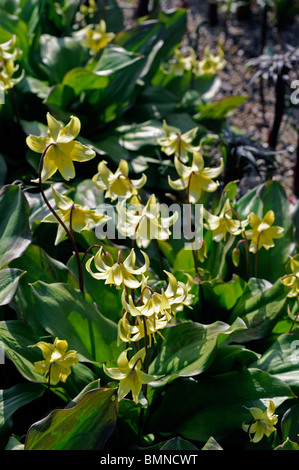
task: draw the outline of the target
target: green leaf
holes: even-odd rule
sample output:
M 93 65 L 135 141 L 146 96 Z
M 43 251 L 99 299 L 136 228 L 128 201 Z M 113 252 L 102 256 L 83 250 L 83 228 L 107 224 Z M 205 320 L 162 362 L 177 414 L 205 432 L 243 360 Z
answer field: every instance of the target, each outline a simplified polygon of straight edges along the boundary
M 120 350 L 117 346 L 117 325 L 113 322 L 102 315 L 94 303 L 89 294 L 85 294 L 66 284 L 60 283 L 47 284 L 43 282 L 37 282 L 32 285 L 33 304 L 32 308 L 37 319 L 44 328 L 54 336 L 67 340 L 70 349 L 74 349 L 86 359 L 101 363 L 118 358 Z
M 86 52 L 82 45 L 75 39 L 71 37 L 64 37 L 60 38 L 46 34 L 40 35 L 40 47 L 41 61 L 46 67 L 49 83 L 54 84 L 61 82 L 65 74 L 70 70 L 85 64 L 88 57 Z
M 217 120 L 221 120 L 226 118 L 229 113 L 241 105 L 247 100 L 247 96 L 232 96 L 223 99 L 214 103 L 208 104 L 202 107 L 198 113 L 194 117 L 195 120 L 201 121 L 209 119 Z
M 213 280 L 210 282 L 202 283 L 202 288 L 204 297 L 206 302 L 210 303 L 217 308 L 219 306 L 224 309 L 228 310 L 232 309 L 238 300 L 242 295 L 244 291 L 246 285 L 245 281 L 238 276 L 234 276 L 232 280 L 228 282 L 225 282 L 218 279 Z
M 86 392 L 80 400 L 77 405 L 70 409 L 55 410 L 50 415 L 31 426 L 26 437 L 25 450 L 103 450 L 106 442 L 112 433 L 115 427 L 117 416 L 118 407 L 116 393 L 116 389 L 105 389 L 96 389 Z
M 252 294 L 251 287 L 251 279 L 249 282 L 243 294 L 233 309 L 229 321 L 232 322 L 235 318 L 239 317 L 243 319 L 247 327 L 247 330 L 243 332 L 237 332 L 234 336 L 234 340 L 237 342 L 246 342 L 255 339 L 259 339 L 265 337 L 272 329 L 285 312 L 286 310 L 286 298 L 287 290 L 279 279 L 276 283 L 268 289 L 260 291 L 254 291 L 258 293 Z M 255 287 L 256 285 L 255 280 L 252 280 Z
M 28 46 L 27 36 L 28 32 L 26 23 L 20 19 L 17 15 L 11 14 L 1 8 L 0 13 L 0 44 L 10 39 L 14 33 L 17 38 L 16 46 L 20 48 L 23 52 L 23 56 L 27 55 L 29 44 Z
M 197 380 L 191 379 L 178 379 L 168 386 L 167 390 L 159 400 L 157 407 L 150 417 L 148 425 L 148 432 L 154 432 L 158 431 L 167 435 L 179 435 L 186 440 L 206 442 L 212 436 L 217 440 L 228 438 L 234 432 L 243 432 L 241 428 L 244 422 L 249 423 L 252 418 L 248 408 L 253 407 L 264 409 L 268 406 L 270 398 L 274 403 L 276 408 L 286 400 L 295 396 L 285 383 L 265 372 L 250 368 L 246 370 L 232 371 L 218 375 L 210 376 L 203 374 Z
M 48 284 L 56 282 L 65 282 L 71 285 L 77 286 L 77 282 L 67 267 L 61 262 L 52 258 L 41 248 L 36 245 L 30 244 L 21 257 L 11 262 L 10 266 L 13 268 L 19 268 L 26 272 L 21 278 L 19 282 L 19 288 L 13 300 L 14 309 L 18 312 L 20 318 L 27 320 L 32 326 L 36 324 L 35 318 L 32 314 L 32 303 L 31 284 L 37 281 L 42 281 L 48 283 Z
M 295 404 L 295 405 L 289 408 L 284 415 L 281 421 L 282 437 L 285 440 L 289 439 L 293 441 L 298 441 L 299 416 L 299 404 Z M 298 451 L 299 449 L 299 444 L 297 444 L 298 446 Z
M 299 444 L 296 442 L 291 441 L 288 437 L 285 442 L 282 444 L 276 447 L 274 450 L 299 450 Z
M 37 336 L 34 330 L 25 322 L 17 320 L 1 321 L 0 324 L 0 339 L 4 346 L 4 351 L 5 355 L 14 365 L 21 375 L 29 381 L 40 382 L 43 377 L 35 371 L 34 362 L 39 361 L 41 358 L 39 348 L 31 348 L 31 346 L 39 341 L 39 336 Z
M 223 450 L 222 448 L 213 437 L 209 438 L 209 439 L 201 450 Z
M 5 448 L 5 450 L 24 450 L 24 444 L 21 444 L 14 436 L 10 436 L 10 437 L 7 444 Z
M 260 355 L 253 351 L 248 349 L 241 345 L 231 344 L 226 345 L 225 340 L 218 349 L 218 353 L 214 361 L 209 370 L 213 373 L 221 373 L 242 368 L 245 367 L 250 366 L 259 359 Z M 228 342 L 232 339 L 228 336 Z
M 5 305 L 11 302 L 17 290 L 19 282 L 20 277 L 26 273 L 18 269 L 5 268 L 0 271 L 0 305 Z
M 230 335 L 233 331 L 244 328 L 244 322 L 237 322 L 231 326 L 221 322 L 216 322 L 210 325 L 202 325 L 198 323 L 188 322 L 169 327 L 165 332 L 165 340 L 162 344 L 160 350 L 150 366 L 149 373 L 152 375 L 165 376 L 153 384 L 156 385 L 165 383 L 172 377 L 185 377 L 198 375 L 206 370 L 210 366 L 217 354 L 217 344 L 223 335 Z
M 33 401 L 38 398 L 43 394 L 45 390 L 44 386 L 39 384 L 27 383 L 22 383 L 14 386 L 5 390 L 0 390 L 0 434 L 4 429 L 6 430 L 8 424 L 11 423 L 11 418 L 16 411 L 25 405 Z
M 258 360 L 251 364 L 251 367 L 255 367 L 265 371 L 285 382 L 295 393 L 299 393 L 299 376 L 298 372 L 299 356 L 298 345 L 299 347 L 299 338 L 297 335 L 281 334 L 268 350 L 266 350 Z
M 164 443 L 160 448 L 160 450 L 166 451 L 165 450 L 171 451 L 176 450 L 182 451 L 191 450 L 197 450 L 197 447 L 192 444 L 189 442 L 179 437 L 170 440 Z
M 29 216 L 29 206 L 21 190 L 20 186 L 16 185 L 5 185 L 0 191 L 0 212 L 1 216 L 0 225 L 0 267 L 4 266 L 12 260 L 21 256 L 31 242 L 31 235 L 29 229 L 29 224 L 28 220 Z

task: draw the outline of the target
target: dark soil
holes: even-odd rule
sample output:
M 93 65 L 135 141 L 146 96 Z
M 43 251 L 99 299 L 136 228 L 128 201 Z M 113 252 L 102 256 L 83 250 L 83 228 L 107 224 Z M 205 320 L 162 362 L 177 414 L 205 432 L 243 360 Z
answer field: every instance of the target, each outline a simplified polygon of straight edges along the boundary
M 198 57 L 200 58 L 207 44 L 213 52 L 217 52 L 217 42 L 221 41 L 225 52 L 226 68 L 218 73 L 222 81 L 222 86 L 213 100 L 217 101 L 232 95 L 247 95 L 247 101 L 233 113 L 228 119 L 229 124 L 237 127 L 263 147 L 268 148 L 268 136 L 273 123 L 275 100 L 274 87 L 264 82 L 264 114 L 260 99 L 259 86 L 259 80 L 251 81 L 256 70 L 247 66 L 248 60 L 261 55 L 261 13 L 259 9 L 252 9 L 251 14 L 243 20 L 237 19 L 235 14 L 231 13 L 227 15 L 218 9 L 218 24 L 211 25 L 208 14 L 209 0 L 161 0 L 162 9 L 180 8 L 185 7 L 188 11 L 188 33 L 191 40 L 196 39 L 197 29 L 200 23 L 198 43 Z M 298 137 L 299 105 L 292 105 L 290 101 L 291 94 L 294 90 L 290 88 L 286 94 L 286 110 L 280 130 L 279 141 L 277 146 L 276 167 L 273 178 L 280 181 L 283 185 L 288 195 L 293 197 L 293 177 Z M 278 54 L 286 52 L 287 45 L 299 48 L 299 18 L 295 17 L 283 30 L 277 28 L 274 18 L 270 15 L 268 19 L 268 29 L 266 47 Z M 299 78 L 299 66 L 296 71 L 290 72 L 290 82 Z M 128 17 L 129 21 L 133 11 L 132 6 L 138 2 L 131 2 Z M 252 180 L 244 184 L 255 185 Z

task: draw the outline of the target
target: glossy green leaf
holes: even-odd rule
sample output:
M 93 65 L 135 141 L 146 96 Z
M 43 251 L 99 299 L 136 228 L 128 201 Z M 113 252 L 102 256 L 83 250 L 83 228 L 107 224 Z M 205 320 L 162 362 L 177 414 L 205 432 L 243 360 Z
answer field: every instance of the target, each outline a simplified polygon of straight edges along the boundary
M 20 318 L 25 319 L 32 325 L 36 324 L 35 318 L 32 314 L 32 303 L 31 284 L 37 281 L 41 281 L 49 283 L 62 282 L 66 282 L 73 286 L 77 286 L 77 282 L 73 275 L 63 263 L 50 257 L 43 249 L 36 245 L 30 244 L 21 257 L 11 262 L 10 266 L 27 271 L 20 280 L 18 290 L 13 300 L 14 307 L 18 313 Z
M 174 438 L 170 440 L 163 444 L 160 448 L 161 451 L 173 451 L 177 450 L 180 451 L 184 451 L 197 450 L 197 447 L 195 446 L 191 443 L 179 437 L 178 438 Z
M 44 328 L 54 336 L 68 340 L 69 348 L 75 350 L 87 359 L 101 363 L 118 357 L 120 350 L 117 346 L 117 325 L 113 322 L 103 316 L 97 308 L 89 294 L 85 294 L 66 284 L 60 283 L 47 284 L 43 282 L 37 282 L 32 285 L 33 304 L 32 308 L 37 319 Z
M 286 312 L 286 298 L 287 290 L 279 279 L 274 285 L 264 290 L 263 288 L 261 291 L 255 290 L 256 293 L 253 295 L 250 287 L 251 285 L 251 279 L 249 282 L 243 294 L 233 309 L 230 318 L 230 322 L 239 317 L 243 319 L 247 327 L 247 331 L 235 333 L 235 341 L 244 343 L 251 340 L 265 337 Z M 252 283 L 256 286 L 254 279 Z
M 285 440 L 289 438 L 292 441 L 298 442 L 299 417 L 299 404 L 294 404 L 296 405 L 291 406 L 285 413 L 281 421 L 282 437 Z M 298 446 L 298 451 L 299 449 L 299 444 L 297 444 Z
M 202 288 L 204 297 L 206 302 L 213 305 L 217 308 L 218 307 L 228 310 L 232 309 L 242 295 L 245 288 L 245 281 L 238 276 L 234 276 L 232 280 L 228 282 L 225 282 L 218 279 L 208 282 L 202 284 Z
M 102 388 L 89 391 L 85 393 L 77 404 L 73 408 L 56 410 L 51 413 L 47 417 L 32 425 L 27 434 L 25 445 L 25 450 L 103 450 L 104 446 L 114 429 L 116 423 L 118 406 L 116 393 L 116 389 L 106 389 Z
M 35 371 L 34 362 L 42 359 L 38 348 L 31 348 L 31 346 L 39 341 L 39 337 L 33 329 L 25 322 L 17 320 L 1 321 L 0 324 L 0 340 L 4 347 L 4 354 L 14 365 L 21 375 L 28 380 L 35 382 L 41 382 L 42 376 Z
M 45 392 L 45 387 L 39 384 L 27 383 L 21 383 L 9 388 L 4 390 L 0 390 L 0 434 L 6 427 L 14 413 L 20 408 L 41 396 Z
M 213 437 L 209 438 L 209 439 L 201 450 L 223 450 L 222 448 Z
M 241 105 L 247 100 L 247 96 L 232 96 L 223 99 L 214 103 L 208 104 L 202 107 L 198 113 L 194 118 L 199 121 L 208 120 L 206 119 L 219 120 L 224 119 L 230 112 Z
M 44 65 L 47 71 L 49 83 L 54 84 L 61 82 L 64 76 L 69 70 L 82 65 L 87 61 L 88 57 L 87 53 L 81 44 L 76 39 L 69 37 L 58 38 L 47 34 L 40 35 L 40 47 L 41 61 Z
M 5 305 L 9 303 L 13 298 L 17 290 L 19 282 L 20 277 L 26 273 L 18 269 L 6 268 L 0 270 L 0 305 Z
M 217 353 L 217 344 L 223 335 L 229 335 L 236 330 L 243 329 L 245 326 L 242 321 L 236 321 L 234 325 L 230 326 L 222 322 L 216 322 L 210 325 L 203 325 L 198 323 L 188 322 L 172 326 L 165 331 L 165 340 L 161 345 L 160 350 L 150 366 L 149 373 L 153 375 L 164 376 L 154 384 L 166 383 L 172 377 L 185 377 L 198 375 L 206 370 L 212 363 Z
M 29 216 L 29 206 L 19 185 L 5 185 L 0 191 L 0 212 L 1 216 L 0 223 L 0 267 L 4 266 L 12 260 L 21 256 L 31 242 L 31 237 L 28 220 Z
M 178 434 L 184 439 L 205 442 L 212 436 L 217 440 L 229 437 L 234 432 L 238 431 L 242 433 L 242 422 L 249 422 L 252 418 L 248 408 L 255 407 L 265 409 L 271 399 L 277 407 L 288 399 L 296 397 L 285 383 L 265 372 L 251 368 L 238 371 L 234 370 L 226 373 L 212 376 L 202 374 L 197 381 L 190 379 L 180 379 L 175 381 L 168 387 L 167 391 L 160 400 L 158 405 L 151 417 L 148 428 L 151 433 L 157 431 L 170 435 Z
M 21 444 L 14 436 L 10 436 L 10 437 L 7 444 L 5 448 L 5 450 L 24 450 L 24 444 Z
M 298 372 L 299 360 L 299 335 L 282 334 L 277 339 L 271 346 L 271 347 L 264 352 L 260 358 L 251 365 L 267 372 L 268 372 L 282 380 L 290 386 L 295 393 L 299 393 L 299 376 Z

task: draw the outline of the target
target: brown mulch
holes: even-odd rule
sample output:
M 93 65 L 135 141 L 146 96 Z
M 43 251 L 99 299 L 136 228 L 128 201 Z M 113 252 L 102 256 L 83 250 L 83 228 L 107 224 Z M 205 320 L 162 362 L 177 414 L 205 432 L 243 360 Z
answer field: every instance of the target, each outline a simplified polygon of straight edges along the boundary
M 252 10 L 251 16 L 242 21 L 237 20 L 234 14 L 226 15 L 218 9 L 218 22 L 217 26 L 211 26 L 208 17 L 208 0 L 161 0 L 161 7 L 166 9 L 186 7 L 188 11 L 188 33 L 192 40 L 196 38 L 197 28 L 200 23 L 198 46 L 198 57 L 202 55 L 204 48 L 208 45 L 212 51 L 216 53 L 218 40 L 222 42 L 227 63 L 225 69 L 217 74 L 222 80 L 222 86 L 213 100 L 217 101 L 232 95 L 246 95 L 248 100 L 227 119 L 230 124 L 239 128 L 255 141 L 268 149 L 268 135 L 273 123 L 275 99 L 273 86 L 265 84 L 265 106 L 263 115 L 260 99 L 258 80 L 250 83 L 255 70 L 248 67 L 247 63 L 250 58 L 257 57 L 261 52 L 261 15 L 259 10 Z M 278 153 L 276 157 L 277 169 L 273 177 L 281 182 L 289 196 L 293 196 L 293 170 L 295 161 L 298 136 L 299 105 L 290 107 L 285 114 L 280 131 L 279 142 L 276 149 Z M 285 53 L 287 44 L 299 48 L 299 17 L 295 17 L 285 30 L 278 30 L 270 15 L 267 40 L 267 46 L 277 53 Z M 296 74 L 291 75 L 291 79 L 299 79 L 299 66 Z M 132 6 L 137 3 L 131 1 L 128 19 L 133 12 Z

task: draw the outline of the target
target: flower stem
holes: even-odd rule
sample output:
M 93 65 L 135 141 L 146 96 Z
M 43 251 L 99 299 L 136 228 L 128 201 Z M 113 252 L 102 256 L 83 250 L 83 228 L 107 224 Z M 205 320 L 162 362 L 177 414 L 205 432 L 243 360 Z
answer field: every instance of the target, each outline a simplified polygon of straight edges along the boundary
M 262 232 L 260 232 L 258 236 L 257 243 L 256 251 L 255 256 L 255 277 L 258 278 L 258 259 L 259 243 Z
M 48 403 L 48 407 L 50 410 L 50 395 L 51 391 L 50 393 L 51 381 L 51 369 L 53 362 L 50 362 L 48 373 L 47 387 Z
M 67 234 L 72 244 L 76 257 L 78 268 L 79 288 L 83 293 L 84 289 L 83 270 L 78 250 L 73 234 L 72 229 L 68 229 L 65 224 L 53 208 L 49 202 L 45 194 L 43 187 L 42 178 L 42 174 L 43 164 L 46 153 L 50 146 L 55 145 L 54 143 L 49 143 L 51 144 L 47 145 L 43 152 L 40 160 L 38 172 L 38 176 L 40 192 L 42 196 L 44 201 L 48 208 L 55 217 L 61 225 Z
M 289 331 L 289 335 L 291 333 L 296 322 L 298 318 L 299 314 L 299 311 L 294 318 L 291 326 Z
M 190 185 L 193 172 L 192 172 L 189 177 L 187 191 L 187 204 L 189 205 L 188 210 L 188 222 L 191 230 L 191 209 L 189 212 L 190 202 Z M 197 249 L 198 248 L 194 247 L 194 237 L 192 241 L 191 240 L 192 251 L 194 263 L 195 271 L 197 276 L 199 275 L 199 271 L 197 257 Z

